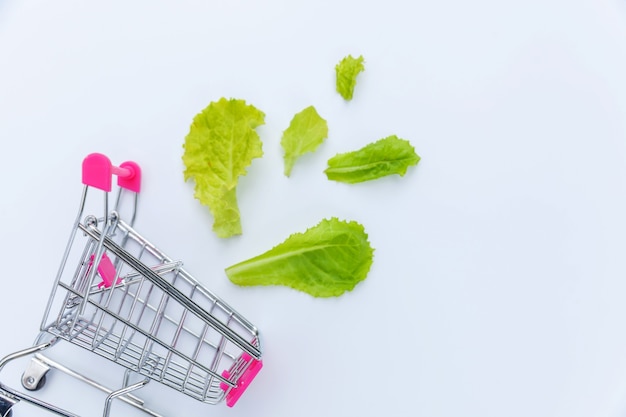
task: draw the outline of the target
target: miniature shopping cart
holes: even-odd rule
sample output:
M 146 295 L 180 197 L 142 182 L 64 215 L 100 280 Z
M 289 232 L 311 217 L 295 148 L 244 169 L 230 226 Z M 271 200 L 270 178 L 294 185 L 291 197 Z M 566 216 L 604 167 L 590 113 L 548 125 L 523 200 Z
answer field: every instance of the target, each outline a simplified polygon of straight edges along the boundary
M 47 372 L 53 367 L 106 392 L 103 415 L 108 417 L 113 399 L 119 399 L 154 416 L 159 416 L 131 393 L 152 381 L 157 381 L 202 402 L 214 404 L 224 400 L 228 406 L 233 406 L 262 367 L 260 343 L 257 329 L 227 304 L 204 287 L 182 268 L 182 262 L 171 259 L 133 229 L 142 172 L 137 164 L 129 161 L 115 167 L 103 154 L 90 154 L 83 162 L 82 171 L 84 187 L 79 208 L 44 315 L 39 336 L 32 347 L 14 353 L 0 360 L 0 370 L 9 362 L 18 358 L 33 355 L 22 377 L 22 386 L 32 392 L 42 386 Z M 66 341 L 86 349 L 122 366 L 125 370 L 120 389 L 109 389 L 92 379 L 40 353 L 60 341 Z M 0 383 L 0 417 L 11 416 L 13 406 L 22 400 L 60 415 L 76 416 L 60 408 Z M 84 215 L 88 195 L 94 188 L 104 192 L 104 209 L 101 215 Z M 117 176 L 118 196 L 110 211 L 109 200 L 114 176 Z M 131 209 L 127 223 L 120 212 L 124 200 Z

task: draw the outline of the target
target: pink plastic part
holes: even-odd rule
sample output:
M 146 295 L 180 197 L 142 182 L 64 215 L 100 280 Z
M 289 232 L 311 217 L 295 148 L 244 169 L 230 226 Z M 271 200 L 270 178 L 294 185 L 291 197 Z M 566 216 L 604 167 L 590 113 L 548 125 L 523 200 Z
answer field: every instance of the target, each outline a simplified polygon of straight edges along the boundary
M 229 407 L 233 407 L 259 372 L 263 366 L 263 362 L 252 358 L 245 352 L 242 356 L 242 359 L 247 362 L 251 361 L 250 365 L 238 379 L 237 386 L 229 390 L 230 386 L 224 382 L 220 383 L 220 388 L 225 391 L 228 391 L 226 395 L 226 405 Z M 221 373 L 224 378 L 230 378 L 230 373 L 226 370 Z
M 111 191 L 112 175 L 112 164 L 107 156 L 95 153 L 89 155 L 83 160 L 82 169 L 82 178 L 83 184 L 91 186 L 109 192 Z
M 141 179 L 141 171 L 138 165 L 133 162 L 124 162 L 119 167 L 112 165 L 108 157 L 99 153 L 92 153 L 83 160 L 82 169 L 82 180 L 83 184 L 97 188 L 110 193 L 112 186 L 112 175 L 118 175 L 118 185 L 131 191 L 139 192 Z
M 120 169 L 125 169 L 130 173 L 127 175 L 118 175 L 118 186 L 129 190 L 137 193 L 140 192 L 141 180 L 141 170 L 138 164 L 131 161 L 127 161 L 120 164 Z
M 113 284 L 117 273 L 114 266 L 112 262 L 106 253 L 103 253 L 101 260 L 98 265 L 97 271 L 102 279 L 102 283 L 98 284 L 98 288 L 103 288 L 101 287 L 110 288 Z M 93 265 L 94 259 L 94 255 L 91 255 L 90 262 L 88 270 L 89 271 Z M 118 277 L 117 283 L 119 284 L 122 280 Z

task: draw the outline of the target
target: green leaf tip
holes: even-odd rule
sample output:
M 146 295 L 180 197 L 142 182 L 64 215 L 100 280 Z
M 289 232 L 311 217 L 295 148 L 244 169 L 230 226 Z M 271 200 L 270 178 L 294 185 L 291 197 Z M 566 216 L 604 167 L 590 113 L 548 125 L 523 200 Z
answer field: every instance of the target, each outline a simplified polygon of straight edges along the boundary
M 264 123 L 265 114 L 253 106 L 240 99 L 231 99 L 221 98 L 216 102 L 212 102 L 194 117 L 188 134 L 185 138 L 183 148 L 184 180 L 194 179 L 195 185 L 195 198 L 208 207 L 214 218 L 213 231 L 220 237 L 228 237 L 242 233 L 240 214 L 238 206 L 236 189 L 239 177 L 246 174 L 247 170 L 253 159 L 263 156 L 261 139 L 255 129 Z
M 421 158 L 415 151 L 413 146 L 406 140 L 398 138 L 395 134 L 376 141 L 356 151 L 336 155 L 328 160 L 328 168 L 324 171 L 328 179 L 348 183 L 357 183 L 376 179 L 386 176 L 396 174 L 404 176 L 409 166 L 417 165 Z
M 352 100 L 356 84 L 356 80 L 359 73 L 365 70 L 364 63 L 364 59 L 362 55 L 357 58 L 348 55 L 341 60 L 335 67 L 336 77 L 336 91 L 347 101 Z
M 357 284 L 365 279 L 373 262 L 373 249 L 368 240 L 368 236 L 363 226 L 355 221 L 343 221 L 334 217 L 322 221 L 304 232 L 293 234 L 277 246 L 262 254 L 229 267 L 225 271 L 229 279 L 235 284 L 244 286 L 263 285 L 281 285 L 305 292 L 315 297 L 328 297 L 339 296 L 347 291 L 351 291 Z
M 328 135 L 328 126 L 326 120 L 321 117 L 313 106 L 309 106 L 295 115 L 291 121 L 289 126 L 283 133 L 281 141 L 281 145 L 284 151 L 284 164 L 285 162 L 284 174 L 289 177 L 295 162 L 299 157 L 308 152 L 313 152 L 321 145 Z

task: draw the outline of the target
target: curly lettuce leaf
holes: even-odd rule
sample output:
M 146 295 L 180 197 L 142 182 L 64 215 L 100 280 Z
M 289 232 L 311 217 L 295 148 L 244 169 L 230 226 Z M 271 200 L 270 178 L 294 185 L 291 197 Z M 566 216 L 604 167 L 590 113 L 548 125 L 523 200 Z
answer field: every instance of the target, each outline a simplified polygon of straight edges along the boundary
M 185 166 L 184 180 L 193 179 L 195 183 L 195 197 L 204 205 L 208 206 L 214 218 L 213 230 L 220 237 L 228 237 L 242 233 L 236 190 L 239 177 L 246 174 L 246 169 L 254 159 L 263 156 L 262 143 L 255 129 L 264 123 L 264 113 L 243 100 L 222 98 L 218 101 L 210 103 L 207 107 L 194 117 L 189 133 L 185 138 L 183 160 Z
M 346 101 L 352 100 L 358 74 L 364 70 L 364 59 L 362 55 L 356 58 L 355 58 L 350 55 L 342 59 L 335 67 L 336 75 L 336 90 Z
M 263 285 L 283 285 L 305 292 L 315 297 L 325 297 L 338 296 L 353 289 L 357 284 L 366 278 L 373 261 L 373 251 L 363 226 L 354 221 L 348 222 L 333 218 L 323 220 L 317 225 L 302 233 L 294 233 L 282 243 L 260 255 L 226 268 L 226 274 L 233 283 L 244 286 Z
M 324 171 L 330 180 L 348 183 L 356 183 L 375 179 L 394 174 L 404 176 L 408 167 L 416 165 L 420 160 L 413 147 L 407 140 L 400 139 L 395 134 L 370 144 L 356 151 L 339 154 L 328 160 L 328 168 Z
M 328 126 L 326 120 L 321 117 L 313 106 L 309 106 L 294 116 L 289 126 L 283 133 L 281 141 L 281 145 L 285 151 L 284 158 L 285 165 L 284 174 L 289 177 L 295 161 L 301 156 L 306 153 L 315 151 L 328 135 Z

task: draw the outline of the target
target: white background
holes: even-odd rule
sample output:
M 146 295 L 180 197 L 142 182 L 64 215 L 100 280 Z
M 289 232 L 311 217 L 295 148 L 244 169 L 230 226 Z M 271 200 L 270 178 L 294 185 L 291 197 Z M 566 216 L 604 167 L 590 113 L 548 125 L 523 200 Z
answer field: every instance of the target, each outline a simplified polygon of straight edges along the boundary
M 137 228 L 259 327 L 264 341 L 264 369 L 235 409 L 198 403 L 170 390 L 147 386 L 144 397 L 166 416 L 296 416 L 555 417 L 626 416 L 626 6 L 619 0 L 435 1 L 154 1 L 5 1 L 0 1 L 0 143 L 1 229 L 0 356 L 32 344 L 79 200 L 81 159 L 90 152 L 104 152 L 116 163 L 132 159 L 142 166 L 145 177 Z M 182 181 L 182 144 L 194 114 L 219 97 L 242 98 L 266 113 L 266 125 L 259 129 L 266 155 L 254 162 L 238 188 L 244 235 L 226 241 L 212 234 L 210 213 L 193 198 L 193 184 Z M 340 299 L 318 299 L 283 287 L 239 288 L 227 281 L 223 268 L 262 252 L 330 215 L 363 223 L 377 252 L 368 279 Z M 410 140 L 423 160 L 406 174 L 354 186 L 327 181 L 322 172 L 328 158 L 391 134 Z M 290 178 L 284 178 L 280 137 L 293 115 L 311 104 L 328 120 L 330 135 L 318 151 L 298 161 Z M 42 395 L 93 415 L 100 415 L 102 396 L 53 374 Z M 334 90 L 334 65 L 347 54 L 364 55 L 367 70 L 359 76 L 353 102 L 345 102 Z M 122 373 L 115 364 L 84 361 L 76 366 L 118 379 Z M 0 380 L 16 388 L 20 369 L 6 368 Z M 23 403 L 14 416 L 40 415 Z M 75 360 L 67 354 L 58 345 L 57 359 Z M 138 415 L 115 405 L 119 415 Z

